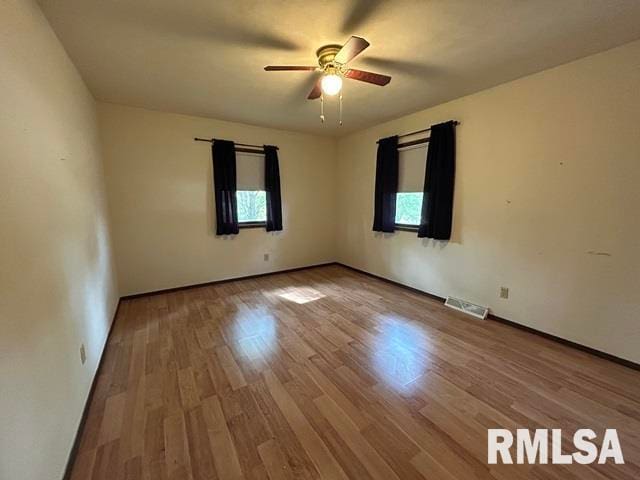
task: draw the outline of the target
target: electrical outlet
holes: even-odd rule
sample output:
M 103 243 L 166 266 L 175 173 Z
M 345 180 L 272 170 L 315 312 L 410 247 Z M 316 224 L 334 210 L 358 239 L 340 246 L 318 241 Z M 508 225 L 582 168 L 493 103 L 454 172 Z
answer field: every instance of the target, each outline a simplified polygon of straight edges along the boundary
M 84 344 L 81 344 L 80 349 L 80 353 L 81 363 L 84 365 L 86 361 L 86 355 L 85 348 Z
M 501 287 L 500 290 L 500 298 L 507 299 L 508 299 L 509 295 L 509 288 L 507 287 Z
M 269 253 L 265 253 L 264 256 L 264 260 L 265 262 L 269 261 L 269 257 L 270 257 Z

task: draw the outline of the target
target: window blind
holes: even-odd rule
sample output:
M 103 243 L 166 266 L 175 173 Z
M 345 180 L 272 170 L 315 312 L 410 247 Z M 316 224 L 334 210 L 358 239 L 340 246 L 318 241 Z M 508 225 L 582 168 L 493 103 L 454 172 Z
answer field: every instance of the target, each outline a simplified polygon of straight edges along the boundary
M 398 192 L 422 192 L 424 185 L 426 160 L 427 148 L 428 144 L 425 144 L 400 150 L 398 160 L 399 177 L 398 182 Z
M 264 154 L 260 154 L 240 152 L 236 152 L 237 190 L 241 191 L 245 190 L 250 191 L 265 191 L 265 163 Z

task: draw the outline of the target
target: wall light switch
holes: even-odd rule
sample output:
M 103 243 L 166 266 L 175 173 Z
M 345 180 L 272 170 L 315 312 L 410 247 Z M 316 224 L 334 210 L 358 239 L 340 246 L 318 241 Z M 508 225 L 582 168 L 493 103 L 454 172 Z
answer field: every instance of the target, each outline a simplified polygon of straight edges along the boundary
M 507 287 L 501 287 L 500 290 L 500 298 L 507 299 L 508 299 L 509 295 L 509 288 Z
M 269 257 L 270 257 L 269 253 L 265 253 L 264 255 L 264 259 L 265 263 L 267 261 L 269 261 Z
M 81 344 L 80 351 L 80 352 L 81 363 L 84 365 L 86 361 L 86 355 L 85 348 L 84 344 Z

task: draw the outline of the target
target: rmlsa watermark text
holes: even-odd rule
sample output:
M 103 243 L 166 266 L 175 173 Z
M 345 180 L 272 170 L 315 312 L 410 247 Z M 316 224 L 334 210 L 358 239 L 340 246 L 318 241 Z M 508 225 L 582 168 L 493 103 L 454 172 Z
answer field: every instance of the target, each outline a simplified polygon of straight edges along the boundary
M 624 459 L 616 429 L 606 429 L 600 442 L 593 429 L 578 429 L 573 435 L 573 453 L 562 453 L 562 429 L 537 429 L 533 430 L 525 429 L 516 429 L 515 439 L 513 433 L 506 429 L 488 429 L 488 464 L 502 464 L 569 464 L 573 463 L 584 464 L 598 463 L 603 464 L 610 460 L 617 464 L 624 464 Z

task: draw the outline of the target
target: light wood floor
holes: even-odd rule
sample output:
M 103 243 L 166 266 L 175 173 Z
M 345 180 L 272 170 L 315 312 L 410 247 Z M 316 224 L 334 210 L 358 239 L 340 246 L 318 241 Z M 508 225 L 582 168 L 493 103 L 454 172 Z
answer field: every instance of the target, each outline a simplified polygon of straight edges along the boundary
M 300 478 L 405 480 L 416 478 L 439 479 L 639 479 L 640 471 L 640 372 L 635 371 L 497 322 L 474 320 L 440 306 L 439 302 L 338 266 L 330 266 L 128 300 L 122 303 L 107 349 L 73 471 L 73 479 L 283 479 Z M 604 428 L 618 428 L 626 465 L 575 465 L 487 465 L 487 428 L 563 428 L 567 448 L 576 428 L 593 428 L 601 438 Z

